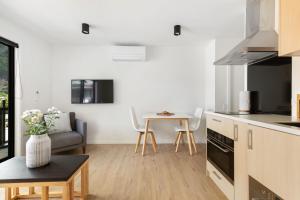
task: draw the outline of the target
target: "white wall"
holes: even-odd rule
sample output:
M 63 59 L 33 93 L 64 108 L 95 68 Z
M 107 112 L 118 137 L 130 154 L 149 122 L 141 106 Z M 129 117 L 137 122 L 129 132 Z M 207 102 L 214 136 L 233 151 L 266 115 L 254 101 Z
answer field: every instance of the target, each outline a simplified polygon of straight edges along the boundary
M 39 38 L 32 33 L 23 28 L 16 25 L 15 24 L 1 18 L 0 19 L 0 36 L 15 42 L 19 44 L 20 72 L 21 76 L 23 97 L 16 100 L 16 153 L 19 154 L 21 153 L 21 144 L 25 142 L 20 138 L 23 138 L 21 134 L 23 130 L 22 130 L 20 118 L 21 112 L 27 109 L 34 108 L 46 109 L 50 104 L 51 100 L 50 96 L 51 96 L 50 72 L 51 62 L 51 48 L 44 40 Z M 41 93 L 37 96 L 34 94 L 37 89 Z M 21 88 L 15 88 L 18 90 Z
M 75 111 L 79 117 L 87 121 L 89 130 L 88 143 L 134 143 L 136 135 L 132 130 L 128 114 L 128 107 L 134 105 L 140 118 L 142 113 L 169 110 L 175 112 L 184 112 L 193 113 L 197 106 L 209 109 L 214 109 L 214 68 L 212 64 L 215 59 L 214 55 L 215 47 L 214 41 L 207 41 L 198 46 L 156 46 L 148 47 L 147 62 L 128 62 L 119 63 L 111 61 L 110 47 L 106 46 L 54 46 L 47 43 L 45 39 L 41 38 L 25 28 L 0 18 L 0 36 L 11 40 L 19 44 L 19 55 L 22 86 L 16 90 L 22 90 L 22 98 L 16 100 L 16 144 L 17 154 L 24 153 L 24 146 L 26 139 L 21 134 L 24 130 L 20 118 L 21 113 L 25 110 L 35 108 L 44 110 L 49 106 L 54 105 L 65 111 Z M 92 78 L 99 79 L 111 78 L 115 80 L 115 103 L 108 105 L 71 105 L 70 100 L 70 80 L 76 78 Z M 175 122 L 168 122 L 163 124 L 159 122 L 152 125 L 157 131 L 158 142 L 165 143 L 174 141 L 173 129 Z M 204 142 L 205 123 L 196 135 L 197 141 Z M 34 94 L 39 90 L 39 95 Z
M 297 103 L 296 105 L 297 98 L 297 94 L 300 94 L 300 61 L 300 57 L 293 57 L 292 62 L 292 116 L 296 117 L 297 115 Z
M 40 37 L 23 27 L 0 18 L 0 36 L 20 44 L 19 52 L 23 99 L 16 99 L 16 144 L 17 154 L 24 153 L 24 145 L 26 140 L 21 134 L 24 130 L 20 118 L 21 113 L 26 109 L 38 108 L 44 110 L 49 106 L 54 105 L 65 111 L 75 111 L 79 117 L 87 121 L 89 130 L 88 143 L 134 143 L 136 134 L 132 130 L 128 115 L 128 109 L 131 105 L 135 106 L 139 116 L 146 112 L 168 110 L 175 112 L 186 112 L 193 113 L 197 106 L 209 109 L 214 109 L 215 87 L 215 69 L 212 63 L 215 59 L 215 40 L 207 41 L 198 46 L 153 46 L 148 48 L 147 62 L 136 62 L 119 63 L 111 61 L 110 47 L 104 46 L 54 46 L 47 43 L 45 39 Z M 70 80 L 76 78 L 92 78 L 99 79 L 111 78 L 115 80 L 115 103 L 108 105 L 71 105 L 70 100 Z M 153 123 L 153 128 L 157 129 L 158 142 L 164 143 L 173 142 L 174 138 L 173 128 L 175 123 Z M 203 142 L 204 138 L 205 124 L 203 124 L 200 132 L 196 133 L 197 140 Z M 34 94 L 39 90 L 39 95 Z
M 215 84 L 216 78 L 215 80 L 216 69 L 214 65 L 213 64 L 215 60 L 215 50 L 216 44 L 215 40 L 211 40 L 208 44 L 205 51 L 205 54 L 203 54 L 205 58 L 205 75 L 206 81 L 205 86 L 206 84 L 205 103 L 205 108 L 208 110 L 215 110 Z
M 53 50 L 52 91 L 52 103 L 59 108 L 65 111 L 76 111 L 78 118 L 88 121 L 88 143 L 134 143 L 136 139 L 136 135 L 133 130 L 130 123 L 128 110 L 130 106 L 134 106 L 141 120 L 141 113 L 152 112 L 158 112 L 164 110 L 175 112 L 184 112 L 193 113 L 197 106 L 205 107 L 206 81 L 211 82 L 206 77 L 206 67 L 211 63 L 209 59 L 213 60 L 213 56 L 207 56 L 206 50 L 213 48 L 204 42 L 202 46 L 163 46 L 159 47 L 155 46 L 147 48 L 147 62 L 111 62 L 110 47 L 90 46 L 55 46 Z M 71 104 L 70 93 L 71 95 L 71 79 L 114 79 L 115 88 L 115 104 L 78 105 Z M 170 122 L 156 122 L 151 125 L 157 131 L 158 142 L 163 143 L 170 142 L 174 142 L 174 133 Z M 197 133 L 197 138 L 204 137 L 202 133 Z

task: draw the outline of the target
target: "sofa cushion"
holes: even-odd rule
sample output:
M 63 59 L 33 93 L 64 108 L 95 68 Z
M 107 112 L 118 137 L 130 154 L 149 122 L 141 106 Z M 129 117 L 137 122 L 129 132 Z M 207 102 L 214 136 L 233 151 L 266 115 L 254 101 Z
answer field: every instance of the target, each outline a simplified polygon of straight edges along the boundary
M 51 140 L 51 143 L 52 149 L 63 148 L 69 146 L 75 145 L 77 144 L 81 144 L 83 141 L 82 135 L 81 134 L 74 131 L 70 131 L 70 132 L 57 133 L 51 134 L 49 136 Z
M 70 121 L 70 117 L 68 113 L 61 113 L 57 114 L 57 116 L 59 118 L 54 119 L 52 123 L 53 123 L 53 125 L 49 130 L 48 134 L 50 134 L 66 132 L 72 131 Z M 48 127 L 50 123 L 49 115 L 45 115 L 44 118 L 47 125 Z

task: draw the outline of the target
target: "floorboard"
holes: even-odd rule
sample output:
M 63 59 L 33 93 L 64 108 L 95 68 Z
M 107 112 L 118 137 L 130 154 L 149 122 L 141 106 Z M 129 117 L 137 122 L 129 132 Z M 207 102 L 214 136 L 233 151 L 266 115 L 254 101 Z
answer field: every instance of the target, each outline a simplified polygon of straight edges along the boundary
M 154 154 L 150 146 L 148 146 L 146 156 L 142 157 L 140 153 L 134 153 L 134 145 L 89 145 L 87 151 L 90 156 L 90 191 L 89 200 L 225 200 L 226 198 L 210 179 L 206 176 L 205 167 L 205 145 L 198 145 L 199 153 L 193 156 L 189 156 L 187 146 L 181 146 L 179 152 L 175 154 L 175 145 L 159 145 L 158 153 Z M 75 188 L 79 188 L 79 179 L 77 179 Z M 80 151 L 67 152 L 70 154 L 79 153 Z M 0 199 L 4 199 L 3 192 L 1 193 Z M 57 190 L 56 188 L 51 190 Z

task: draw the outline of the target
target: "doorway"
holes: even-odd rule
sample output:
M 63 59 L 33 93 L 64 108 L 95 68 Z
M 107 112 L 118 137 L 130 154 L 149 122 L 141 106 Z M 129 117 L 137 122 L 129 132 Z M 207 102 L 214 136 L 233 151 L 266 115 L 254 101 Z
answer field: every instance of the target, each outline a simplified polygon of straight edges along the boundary
M 5 39 L 0 37 L 0 162 L 8 159 L 14 157 L 14 145 L 15 127 L 14 129 L 15 123 L 15 112 L 14 114 L 15 108 L 15 86 L 14 82 L 15 78 L 15 47 L 17 47 L 17 44 Z

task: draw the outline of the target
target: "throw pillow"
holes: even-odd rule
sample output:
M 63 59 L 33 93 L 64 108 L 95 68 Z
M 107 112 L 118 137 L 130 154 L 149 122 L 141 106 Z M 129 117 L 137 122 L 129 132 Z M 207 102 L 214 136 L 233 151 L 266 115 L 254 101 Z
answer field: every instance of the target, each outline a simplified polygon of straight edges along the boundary
M 68 113 L 61 113 L 57 115 L 60 118 L 55 119 L 53 123 L 54 123 L 54 126 L 50 128 L 50 129 L 48 134 L 60 133 L 68 132 L 72 131 L 70 123 L 70 117 Z M 48 117 L 46 114 L 44 117 L 46 124 L 50 121 L 48 121 Z

